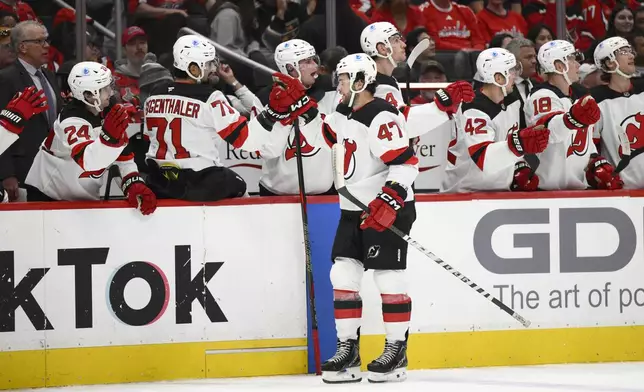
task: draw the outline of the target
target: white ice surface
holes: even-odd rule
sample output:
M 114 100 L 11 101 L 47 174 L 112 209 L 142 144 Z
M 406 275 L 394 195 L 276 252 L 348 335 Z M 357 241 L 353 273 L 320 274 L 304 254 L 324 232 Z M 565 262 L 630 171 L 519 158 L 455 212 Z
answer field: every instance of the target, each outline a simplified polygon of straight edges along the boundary
M 206 379 L 165 382 L 87 386 L 39 389 L 44 392 L 56 391 L 77 392 L 180 392 L 245 391 L 249 392 L 266 391 L 319 391 L 348 392 L 374 390 L 405 392 L 415 391 L 426 392 L 644 392 L 644 362 L 622 363 L 571 365 L 557 365 L 522 367 L 501 367 L 410 371 L 408 379 L 404 383 L 371 384 L 367 382 L 365 377 L 360 384 L 329 385 L 323 384 L 320 378 L 313 375 L 223 379 Z

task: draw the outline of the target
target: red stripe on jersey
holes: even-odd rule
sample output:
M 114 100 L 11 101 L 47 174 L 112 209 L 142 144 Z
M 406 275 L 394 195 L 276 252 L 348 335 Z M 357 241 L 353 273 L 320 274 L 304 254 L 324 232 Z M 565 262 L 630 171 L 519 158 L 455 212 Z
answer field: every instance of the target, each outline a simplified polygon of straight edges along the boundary
M 487 146 L 494 143 L 490 141 L 486 141 L 475 145 L 473 145 L 468 148 L 468 152 L 476 165 L 482 170 L 484 165 Z
M 120 155 L 117 159 L 117 161 L 122 162 L 132 160 L 134 159 L 134 153 L 131 153 L 127 155 Z
M 393 164 L 405 164 L 414 165 L 418 164 L 418 158 L 414 154 L 412 149 L 409 146 L 398 149 L 389 151 L 383 154 L 380 158 L 384 163 L 388 165 Z
M 70 155 L 71 155 L 72 159 L 84 170 L 85 170 L 84 165 L 84 151 L 86 147 L 92 143 L 94 142 L 90 140 L 91 141 L 86 141 L 78 144 L 73 147 Z
M 47 138 L 45 140 L 44 144 L 44 148 L 49 152 L 50 152 L 55 134 L 55 132 L 51 129 L 48 134 Z
M 561 111 L 555 111 L 557 112 L 552 112 L 547 114 L 540 118 L 535 125 L 542 125 L 546 127 L 547 127 L 550 120 L 556 115 L 557 115 L 565 113 Z
M 240 149 L 248 137 L 248 128 L 247 119 L 241 115 L 238 120 L 230 124 L 225 128 L 218 132 L 219 136 L 234 147 Z
M 322 133 L 325 141 L 329 147 L 333 147 L 332 146 L 337 143 L 337 135 L 327 123 L 323 123 L 322 128 Z
M 406 105 L 404 106 L 403 106 L 399 109 L 400 111 L 403 115 L 405 119 L 406 120 L 407 120 L 409 112 L 411 107 Z
M 457 141 L 458 140 L 454 139 L 452 140 L 451 140 L 448 147 L 447 155 L 448 163 L 449 161 L 452 165 L 456 165 L 456 156 L 448 149 L 454 146 L 457 142 Z
M 335 319 L 342 319 L 361 318 L 362 316 L 362 308 L 358 308 L 354 309 L 334 309 L 334 315 Z

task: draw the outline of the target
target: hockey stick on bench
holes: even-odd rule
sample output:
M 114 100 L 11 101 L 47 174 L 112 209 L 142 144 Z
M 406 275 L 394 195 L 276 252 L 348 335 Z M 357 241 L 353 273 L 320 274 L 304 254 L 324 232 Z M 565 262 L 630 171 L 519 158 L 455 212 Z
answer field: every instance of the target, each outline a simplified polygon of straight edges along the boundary
M 454 276 L 480 294 L 495 305 L 518 321 L 526 328 L 530 326 L 531 322 L 527 320 L 512 309 L 497 299 L 481 287 L 418 243 L 409 236 L 394 226 L 390 226 L 390 230 L 409 244 L 425 255 Z M 368 207 L 349 192 L 345 185 L 344 178 L 344 147 L 339 144 L 335 144 L 332 149 L 333 157 L 334 183 L 339 194 L 347 199 L 365 212 L 368 212 Z

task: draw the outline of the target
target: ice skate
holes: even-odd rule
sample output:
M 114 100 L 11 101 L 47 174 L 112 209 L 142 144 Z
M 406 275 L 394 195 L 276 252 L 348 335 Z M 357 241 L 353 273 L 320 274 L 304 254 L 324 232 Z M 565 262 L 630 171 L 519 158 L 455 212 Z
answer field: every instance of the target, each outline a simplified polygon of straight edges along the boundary
M 404 381 L 407 377 L 407 368 L 408 362 L 406 354 L 407 340 L 403 341 L 386 341 L 384 350 L 380 357 L 371 362 L 367 367 L 369 372 L 368 377 L 368 381 L 373 383 L 396 382 Z
M 359 340 L 350 339 L 345 341 L 338 340 L 337 345 L 337 350 L 334 356 L 321 365 L 323 382 L 331 384 L 342 383 L 350 383 L 359 382 L 363 379 L 360 371 L 361 361 L 359 353 Z

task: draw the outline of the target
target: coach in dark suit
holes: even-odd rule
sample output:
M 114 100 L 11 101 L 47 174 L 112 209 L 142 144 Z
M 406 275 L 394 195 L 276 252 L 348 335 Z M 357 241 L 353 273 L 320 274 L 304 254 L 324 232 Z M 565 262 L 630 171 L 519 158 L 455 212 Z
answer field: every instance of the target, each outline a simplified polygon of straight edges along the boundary
M 54 74 L 43 67 L 48 61 L 49 42 L 47 29 L 36 21 L 26 21 L 20 23 L 13 28 L 11 34 L 11 44 L 18 58 L 14 64 L 0 71 L 0 108 L 5 107 L 15 94 L 29 86 L 35 86 L 39 89 L 43 89 L 49 105 L 49 110 L 32 117 L 26 125 L 18 140 L 6 151 L 0 157 L 0 179 L 4 188 L 8 192 L 10 201 L 15 201 L 18 197 L 18 188 L 22 187 L 29 191 L 30 186 L 24 186 L 24 181 L 43 140 L 47 137 L 48 132 L 56 119 L 58 111 L 61 107 L 59 88 Z

